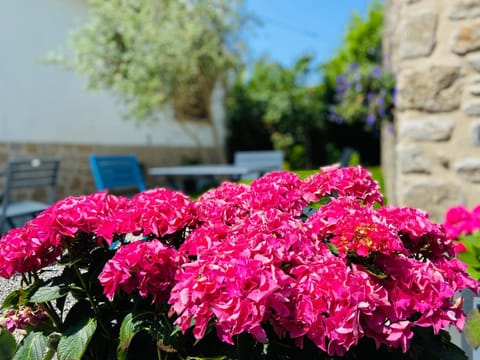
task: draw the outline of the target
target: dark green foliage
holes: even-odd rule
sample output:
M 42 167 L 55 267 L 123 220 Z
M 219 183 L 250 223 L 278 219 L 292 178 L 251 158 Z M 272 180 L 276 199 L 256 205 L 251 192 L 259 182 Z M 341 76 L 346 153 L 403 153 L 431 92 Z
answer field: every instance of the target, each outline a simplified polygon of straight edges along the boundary
M 312 72 L 312 58 L 308 56 L 303 56 L 290 68 L 284 67 L 277 63 L 263 59 L 257 62 L 250 77 L 245 79 L 244 73 L 238 76 L 229 98 L 229 105 L 228 110 L 230 130 L 230 150 L 275 148 L 284 151 L 287 160 L 291 168 L 303 168 L 333 161 L 335 156 L 331 156 L 328 151 L 327 124 L 328 108 L 323 98 L 324 94 L 322 85 L 311 85 L 307 84 L 308 75 Z
M 13 357 L 16 351 L 17 346 L 16 341 L 14 337 L 11 333 L 4 329 L 0 329 L 0 359 L 11 360 Z
M 333 57 L 321 67 L 330 108 L 330 118 L 335 124 L 333 131 L 339 147 L 351 146 L 359 152 L 362 165 L 377 165 L 380 161 L 380 126 L 383 121 L 393 121 L 394 87 L 394 79 L 392 74 L 382 68 L 382 39 L 383 7 L 378 1 L 374 1 L 369 11 L 367 18 L 363 19 L 358 15 L 353 16 L 344 38 L 343 45 Z
M 359 153 L 361 164 L 371 166 L 380 164 L 380 139 L 379 132 L 381 121 L 392 121 L 394 80 L 393 75 L 381 68 L 382 58 L 381 38 L 382 34 L 383 8 L 380 3 L 374 1 L 366 19 L 354 14 L 346 33 L 343 44 L 334 56 L 319 68 L 321 81 L 312 84 L 309 76 L 315 72 L 314 59 L 310 56 L 301 56 L 294 65 L 288 68 L 263 58 L 256 63 L 247 79 L 243 73 L 238 76 L 230 94 L 228 105 L 230 133 L 229 144 L 231 154 L 236 150 L 273 148 L 283 150 L 291 169 L 313 168 L 338 161 L 343 148 L 352 147 Z

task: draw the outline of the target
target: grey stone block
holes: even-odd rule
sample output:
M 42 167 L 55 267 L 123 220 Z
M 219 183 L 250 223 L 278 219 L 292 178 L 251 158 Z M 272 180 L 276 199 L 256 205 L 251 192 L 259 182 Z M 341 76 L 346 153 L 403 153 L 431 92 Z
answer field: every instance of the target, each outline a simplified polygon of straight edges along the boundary
M 444 181 L 426 181 L 420 181 L 410 184 L 404 186 L 403 197 L 401 203 L 411 207 L 420 208 L 429 213 L 432 220 L 438 222 L 444 221 L 444 214 L 449 207 L 460 204 L 464 202 L 464 195 L 460 186 L 452 182 Z
M 448 141 L 451 137 L 454 127 L 454 122 L 449 119 L 444 119 L 438 118 L 436 119 L 418 120 L 404 121 L 399 126 L 399 133 L 400 139 L 409 141 L 429 141 L 431 142 Z
M 449 18 L 452 20 L 459 20 L 469 18 L 474 18 L 480 16 L 480 2 L 477 0 L 458 0 L 453 3 L 449 11 Z
M 434 48 L 436 41 L 437 14 L 432 12 L 425 12 L 427 13 L 415 14 L 415 15 L 405 19 L 399 26 L 399 54 L 402 59 L 412 58 L 430 55 Z
M 398 146 L 397 149 L 397 158 L 399 169 L 402 174 L 410 174 L 414 173 L 421 174 L 431 174 L 431 164 L 428 158 L 422 149 L 418 147 L 414 146 Z
M 451 51 L 457 54 L 463 55 L 480 49 L 480 22 L 476 22 L 474 23 L 465 25 L 460 27 L 453 32 L 451 43 Z
M 397 86 L 398 90 L 397 107 L 400 110 L 415 110 L 431 112 L 442 112 L 457 110 L 460 106 L 462 92 L 458 80 L 460 76 L 460 66 L 437 65 L 433 65 L 424 67 L 406 70 L 398 74 Z
M 460 177 L 467 181 L 474 183 L 480 183 L 480 157 L 476 158 L 469 158 L 459 161 L 454 164 L 454 168 L 459 177 Z
M 479 146 L 480 146 L 480 121 L 478 121 L 471 124 L 471 135 L 472 145 Z
M 468 101 L 464 106 L 464 111 L 467 115 L 472 117 L 476 117 L 480 116 L 480 102 L 478 101 Z

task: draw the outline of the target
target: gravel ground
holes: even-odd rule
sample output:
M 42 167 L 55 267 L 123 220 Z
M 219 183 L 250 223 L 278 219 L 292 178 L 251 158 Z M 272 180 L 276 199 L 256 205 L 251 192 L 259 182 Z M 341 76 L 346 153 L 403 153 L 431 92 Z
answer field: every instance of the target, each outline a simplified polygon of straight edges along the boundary
M 0 302 L 3 303 L 4 299 L 13 291 L 20 287 L 21 279 L 21 275 L 17 274 L 11 278 L 7 280 L 7 279 L 0 278 Z M 58 276 L 61 272 L 61 268 L 54 266 L 46 268 L 41 271 L 40 277 L 45 280 L 51 277 Z M 13 334 L 19 343 L 22 337 L 22 331 L 15 331 Z M 67 298 L 66 309 L 73 304 L 69 304 L 68 299 Z M 64 311 L 64 314 L 68 312 L 69 311 Z M 2 310 L 0 310 L 0 314 L 2 314 Z
M 0 278 L 0 300 L 1 302 L 13 291 L 19 288 L 21 281 L 21 275 L 17 274 L 11 278 L 7 280 L 7 279 Z M 50 278 L 61 275 L 62 268 L 58 266 L 53 265 L 43 269 L 39 271 L 39 275 L 43 280 L 47 280 Z
M 17 275 L 8 280 L 1 278 L 0 279 L 0 298 L 2 302 L 9 293 L 18 288 L 20 284 L 21 276 Z

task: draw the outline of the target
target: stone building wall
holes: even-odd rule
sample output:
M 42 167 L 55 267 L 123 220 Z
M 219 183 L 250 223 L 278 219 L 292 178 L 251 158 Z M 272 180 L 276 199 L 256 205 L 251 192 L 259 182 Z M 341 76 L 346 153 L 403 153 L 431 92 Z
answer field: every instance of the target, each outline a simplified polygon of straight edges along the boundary
M 385 63 L 395 73 L 397 84 L 396 111 L 393 131 L 384 130 L 382 138 L 382 164 L 385 174 L 387 196 L 391 204 L 417 207 L 428 211 L 434 221 L 442 221 L 446 209 L 452 205 L 463 204 L 470 208 L 480 203 L 480 0 L 386 0 L 384 37 Z
M 10 158 L 58 156 L 61 160 L 56 195 L 57 200 L 71 195 L 76 196 L 92 193 L 96 191 L 91 170 L 88 161 L 89 153 L 104 154 L 136 154 L 144 171 L 147 187 L 165 186 L 165 178 L 148 176 L 145 170 L 149 167 L 175 165 L 181 164 L 192 159 L 211 162 L 215 155 L 214 148 L 205 148 L 201 150 L 189 147 L 143 146 L 118 146 L 70 144 L 64 143 L 36 143 L 0 142 L 0 171 Z M 22 191 L 16 194 L 17 198 L 31 198 L 46 201 L 46 191 L 39 189 L 34 191 Z M 0 176 L 0 190 L 4 179 Z

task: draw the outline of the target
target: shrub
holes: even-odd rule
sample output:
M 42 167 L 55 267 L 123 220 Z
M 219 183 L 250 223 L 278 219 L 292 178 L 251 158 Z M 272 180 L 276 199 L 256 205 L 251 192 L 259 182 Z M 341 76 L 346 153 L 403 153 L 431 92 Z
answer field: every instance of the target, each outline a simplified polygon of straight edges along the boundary
M 56 352 L 58 359 L 125 359 L 132 356 L 149 359 L 200 359 L 204 358 L 233 359 L 360 358 L 374 354 L 398 358 L 445 356 L 450 359 L 465 358 L 462 351 L 449 342 L 443 329 L 449 325 L 463 328 L 462 298 L 453 298 L 462 287 L 476 290 L 478 283 L 466 274 L 464 265 L 454 257 L 454 249 L 440 225 L 430 222 L 426 213 L 416 209 L 383 206 L 379 186 L 365 169 L 358 166 L 346 168 L 327 167 L 303 180 L 291 172 L 273 172 L 246 185 L 226 182 L 193 201 L 183 194 L 165 189 L 147 190 L 130 199 L 110 195 L 104 192 L 61 200 L 21 228 L 13 230 L 0 239 L 0 275 L 6 278 L 22 273 L 22 286 L 5 299 L 3 324 L 6 330 L 24 329 L 25 335 L 17 347 L 8 331 L 1 331 L 0 349 L 15 354 L 14 359 L 50 359 Z M 63 267 L 61 275 L 42 280 L 42 269 L 52 264 Z M 72 306 L 65 306 L 67 297 L 74 300 Z

